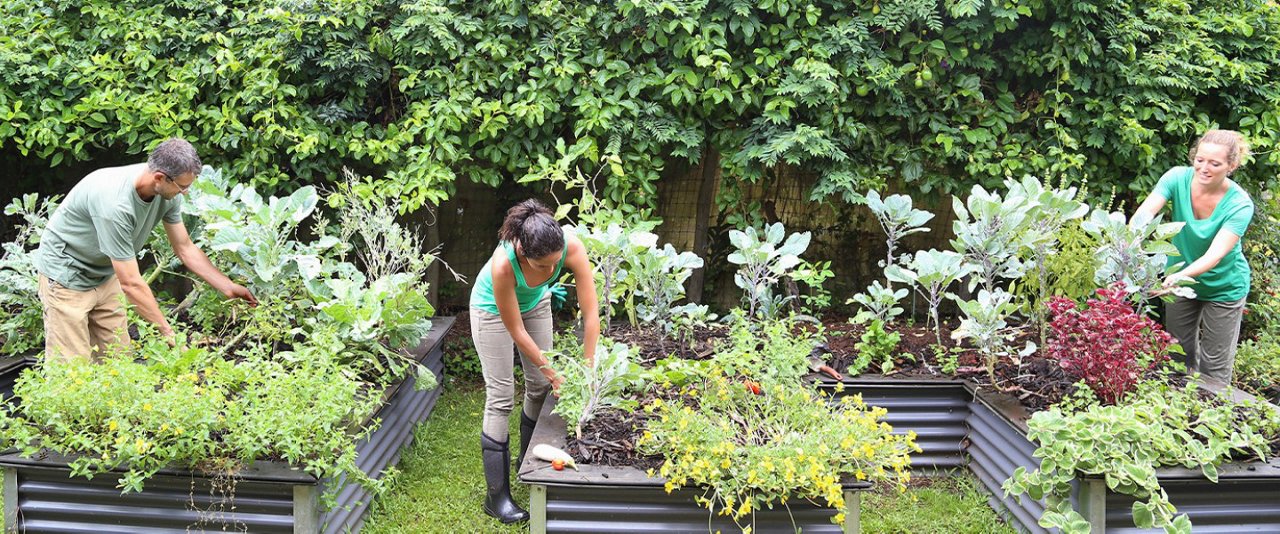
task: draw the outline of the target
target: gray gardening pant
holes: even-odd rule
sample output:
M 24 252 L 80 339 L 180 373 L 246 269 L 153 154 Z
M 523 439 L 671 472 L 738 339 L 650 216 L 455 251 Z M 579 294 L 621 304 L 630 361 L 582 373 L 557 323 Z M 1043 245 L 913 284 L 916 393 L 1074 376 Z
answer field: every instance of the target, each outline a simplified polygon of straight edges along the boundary
M 1165 326 L 1168 332 L 1178 340 L 1185 352 L 1188 372 L 1199 371 L 1202 375 L 1214 377 L 1231 383 L 1235 355 L 1245 303 L 1245 299 L 1227 302 L 1202 301 L 1178 297 L 1173 301 L 1165 304 Z
M 509 434 L 509 416 L 513 410 L 516 390 L 515 386 L 513 353 L 514 341 L 498 315 L 472 306 L 470 313 L 472 335 L 482 367 L 486 388 L 486 398 L 482 426 L 483 432 L 495 441 L 506 442 Z M 530 360 L 522 351 L 520 355 L 525 379 L 525 395 L 523 409 L 524 415 L 536 420 L 550 389 L 550 383 L 543 373 Z M 532 309 L 521 315 L 526 330 L 538 347 L 544 351 L 551 349 L 553 338 L 553 326 L 550 298 L 544 298 Z

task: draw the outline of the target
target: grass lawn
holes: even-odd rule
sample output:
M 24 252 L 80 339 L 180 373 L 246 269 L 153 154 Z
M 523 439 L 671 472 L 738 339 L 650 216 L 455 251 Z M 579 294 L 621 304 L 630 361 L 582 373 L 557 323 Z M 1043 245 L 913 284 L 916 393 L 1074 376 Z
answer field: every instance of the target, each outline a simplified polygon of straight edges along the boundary
M 448 381 L 432 416 L 416 430 L 415 441 L 405 452 L 388 493 L 374 504 L 362 532 L 370 534 L 527 532 L 527 525 L 503 525 L 485 515 L 481 509 L 484 487 L 479 445 L 479 429 L 484 400 L 482 384 Z M 956 476 L 919 481 L 903 495 L 891 490 L 877 490 L 865 498 L 862 507 L 863 533 L 1014 533 L 987 505 L 986 496 L 970 473 L 959 472 Z M 518 503 L 527 505 L 528 488 L 517 484 L 512 488 Z M 518 442 L 518 418 L 513 418 L 511 435 Z

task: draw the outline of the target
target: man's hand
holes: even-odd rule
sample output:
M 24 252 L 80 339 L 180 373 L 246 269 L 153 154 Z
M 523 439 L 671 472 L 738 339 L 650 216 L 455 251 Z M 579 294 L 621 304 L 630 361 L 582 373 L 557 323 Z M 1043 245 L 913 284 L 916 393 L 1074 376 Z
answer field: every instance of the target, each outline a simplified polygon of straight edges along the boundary
M 252 293 L 246 288 L 238 284 L 233 283 L 221 292 L 227 299 L 238 298 L 247 301 L 250 306 L 257 306 L 258 302 Z

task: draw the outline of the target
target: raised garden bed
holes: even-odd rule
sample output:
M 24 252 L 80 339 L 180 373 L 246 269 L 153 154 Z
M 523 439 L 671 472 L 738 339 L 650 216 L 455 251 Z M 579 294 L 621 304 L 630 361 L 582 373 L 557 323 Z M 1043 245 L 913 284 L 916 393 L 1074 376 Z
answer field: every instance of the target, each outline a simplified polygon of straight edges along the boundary
M 1036 468 L 1040 461 L 1032 455 L 1038 446 L 1026 438 L 1026 409 L 1013 397 L 978 390 L 972 382 L 943 379 L 892 379 L 873 377 L 846 378 L 844 392 L 835 393 L 834 381 L 821 384 L 835 395 L 862 394 L 866 403 L 886 407 L 895 432 L 917 431 L 923 454 L 913 458 L 913 468 L 945 467 L 953 457 L 959 457 L 991 494 L 991 505 L 1026 532 L 1049 532 L 1036 523 L 1045 507 L 1043 502 L 1024 497 L 1019 501 L 1005 496 L 1001 485 L 1019 467 Z M 1259 462 L 1228 464 L 1219 468 L 1219 483 L 1211 483 L 1197 470 L 1166 468 L 1158 470 L 1160 482 L 1179 512 L 1187 514 L 1198 532 L 1280 532 L 1280 459 L 1265 463 Z M 1131 513 L 1134 498 L 1109 491 L 1099 478 L 1077 479 L 1072 497 L 1074 507 L 1089 521 L 1094 532 L 1153 532 L 1135 528 Z M 1224 385 L 1205 378 L 1204 388 L 1221 392 Z M 950 441 L 958 422 L 966 433 L 960 441 Z M 943 439 L 929 439 L 929 435 L 947 436 Z M 960 407 L 955 402 L 966 399 Z
M 281 462 L 258 462 L 235 477 L 233 495 L 226 495 L 226 483 L 189 470 L 166 470 L 149 480 L 143 492 L 121 495 L 112 476 L 99 476 L 91 480 L 68 476 L 67 459 L 51 455 L 41 458 L 24 458 L 16 454 L 0 455 L 4 476 L 5 531 L 36 532 L 93 532 L 138 533 L 186 532 L 193 529 L 280 533 L 315 533 L 358 532 L 371 501 L 368 489 L 342 480 L 322 480 Z M 419 391 L 414 388 L 415 378 L 411 376 L 388 390 L 388 400 L 374 416 L 381 419 L 381 426 L 358 446 L 358 468 L 375 477 L 399 460 L 401 448 L 411 442 L 416 424 L 428 418 L 442 390 Z M 409 354 L 442 379 L 444 337 L 454 322 L 454 317 L 433 318 L 431 330 Z M 336 505 L 325 511 L 320 504 L 320 494 L 337 485 Z M 0 383 L 10 385 L 24 366 L 14 366 L 6 372 L 0 368 Z
M 530 529 L 533 534 L 549 533 L 642 532 L 685 533 L 728 532 L 740 530 L 731 520 L 721 516 L 712 516 L 708 510 L 694 502 L 697 490 L 678 490 L 669 494 L 664 489 L 665 480 L 649 476 L 639 468 L 582 465 L 580 470 L 555 471 L 547 462 L 529 456 L 519 468 L 519 480 L 530 486 Z M 807 533 L 859 533 L 860 492 L 870 488 L 871 484 L 860 482 L 842 483 L 846 505 L 844 522 L 840 526 L 831 522 L 837 511 L 802 502 L 755 512 L 755 532 L 795 532 L 798 527 Z M 545 404 L 531 442 L 565 447 L 567 431 L 565 420 L 551 412 L 556 402 L 552 399 Z

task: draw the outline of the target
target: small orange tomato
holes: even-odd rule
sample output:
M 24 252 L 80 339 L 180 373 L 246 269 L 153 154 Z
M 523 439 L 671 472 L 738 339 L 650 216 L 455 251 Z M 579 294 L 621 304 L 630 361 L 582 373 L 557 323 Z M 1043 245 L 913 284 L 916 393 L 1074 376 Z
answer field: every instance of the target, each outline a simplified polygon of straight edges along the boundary
M 762 390 L 760 384 L 757 382 L 749 380 L 745 380 L 744 383 L 745 387 L 752 393 L 756 395 L 760 395 Z
M 554 470 L 560 471 L 564 470 L 565 466 L 564 460 L 560 459 L 556 459 L 551 462 L 551 465 Z

